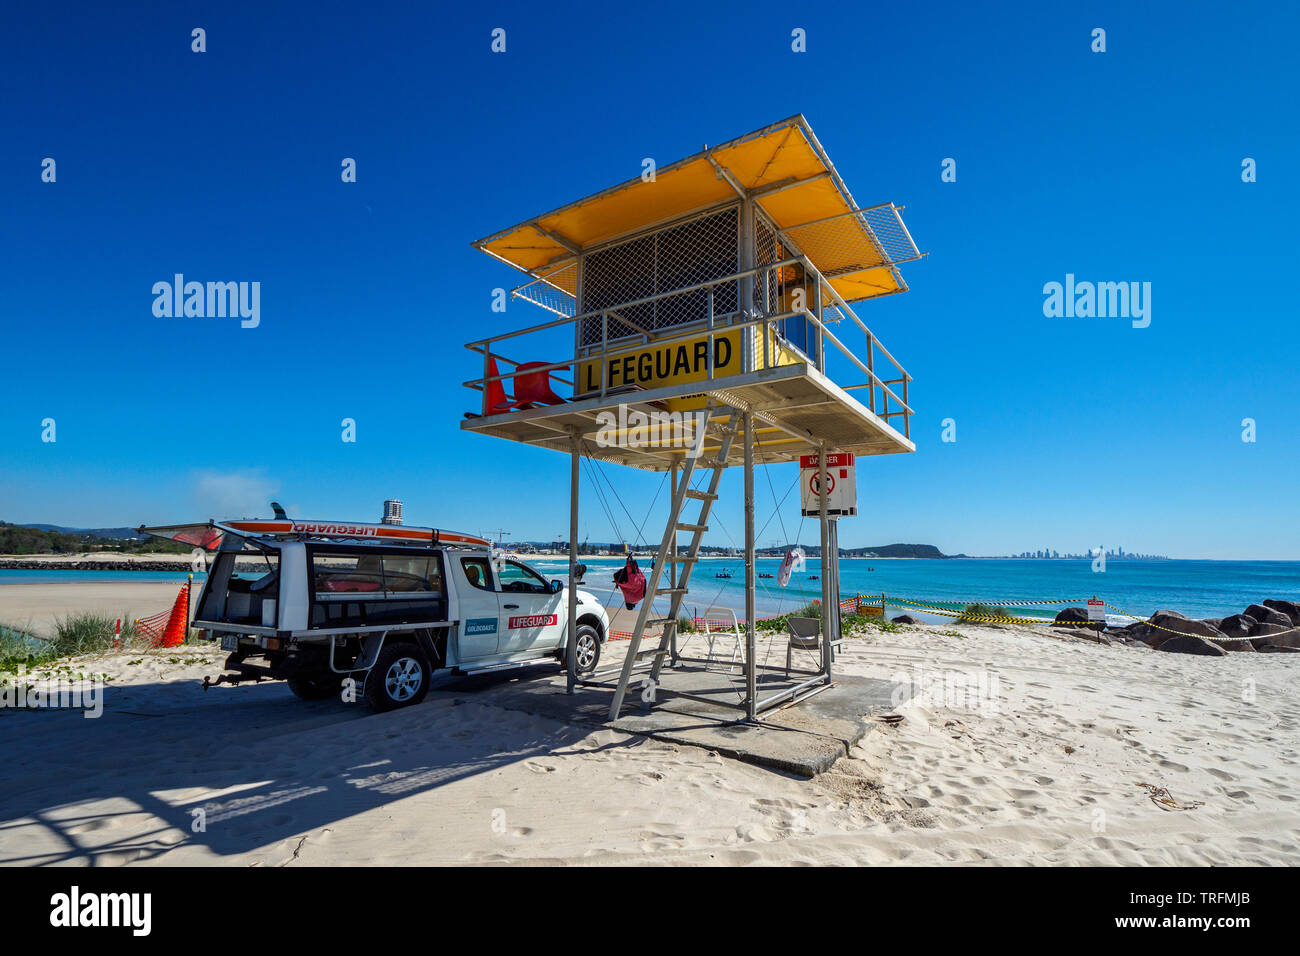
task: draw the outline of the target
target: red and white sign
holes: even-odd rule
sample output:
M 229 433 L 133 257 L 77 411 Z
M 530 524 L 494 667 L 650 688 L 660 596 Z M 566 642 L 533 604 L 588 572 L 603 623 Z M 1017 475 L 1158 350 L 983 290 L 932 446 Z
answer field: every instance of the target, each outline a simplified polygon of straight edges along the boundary
M 1105 612 L 1105 602 L 1095 596 L 1087 601 L 1087 607 L 1088 621 L 1105 623 L 1106 619 Z
M 558 614 L 533 615 L 517 616 L 509 618 L 508 625 L 509 629 L 537 628 L 557 625 L 558 621 Z
M 827 514 L 832 517 L 857 516 L 856 468 L 854 455 L 847 453 L 828 454 L 826 465 L 829 479 L 826 495 Z M 818 455 L 805 455 L 800 458 L 800 477 L 802 514 L 806 517 L 819 517 L 821 513 L 821 491 L 822 473 Z

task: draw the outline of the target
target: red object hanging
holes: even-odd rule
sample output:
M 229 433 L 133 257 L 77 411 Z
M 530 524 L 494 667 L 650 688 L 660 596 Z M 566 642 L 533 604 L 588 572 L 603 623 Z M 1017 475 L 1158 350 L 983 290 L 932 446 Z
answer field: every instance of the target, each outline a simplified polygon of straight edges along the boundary
M 629 554 L 624 568 L 620 569 L 614 573 L 614 582 L 623 593 L 627 609 L 632 610 L 645 597 L 646 587 L 646 579 L 634 557 Z

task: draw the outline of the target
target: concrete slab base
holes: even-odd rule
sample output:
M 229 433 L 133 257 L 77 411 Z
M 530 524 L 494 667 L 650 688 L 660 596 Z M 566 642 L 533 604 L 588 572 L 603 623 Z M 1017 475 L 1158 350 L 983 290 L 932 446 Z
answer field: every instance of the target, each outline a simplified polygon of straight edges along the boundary
M 480 702 L 565 722 L 609 728 L 662 741 L 706 748 L 728 757 L 808 778 L 826 771 L 879 723 L 872 717 L 891 712 L 915 694 L 912 685 L 858 677 L 836 677 L 831 686 L 802 701 L 765 712 L 756 724 L 747 724 L 735 709 L 723 705 L 743 700 L 743 680 L 725 668 L 706 668 L 689 665 L 664 670 L 654 704 L 641 701 L 640 679 L 628 693 L 620 718 L 612 722 L 607 718 L 613 690 L 580 685 L 572 696 L 566 692 L 565 675 L 548 666 L 522 673 L 452 678 L 432 691 L 443 695 L 472 690 Z M 758 686 L 760 700 L 795 683 L 781 675 L 761 675 Z M 672 689 L 712 699 L 717 703 L 673 696 Z

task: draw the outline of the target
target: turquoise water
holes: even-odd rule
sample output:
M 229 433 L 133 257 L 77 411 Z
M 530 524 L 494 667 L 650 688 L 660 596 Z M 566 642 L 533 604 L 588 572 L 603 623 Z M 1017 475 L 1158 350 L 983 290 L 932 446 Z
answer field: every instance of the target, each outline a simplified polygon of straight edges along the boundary
M 1175 609 L 1191 617 L 1223 617 L 1269 597 L 1300 601 L 1300 562 L 1148 561 L 1108 561 L 1105 572 L 1092 572 L 1090 560 L 945 559 L 845 559 L 840 562 L 841 596 L 886 596 L 926 601 L 994 604 L 1011 601 L 1066 600 L 1079 605 L 1094 594 L 1129 613 L 1146 616 L 1159 609 Z M 743 559 L 703 559 L 694 573 L 687 605 L 702 608 L 712 603 L 735 608 L 743 608 L 744 564 Z M 805 572 L 795 576 L 784 590 L 773 579 L 758 579 L 756 601 L 760 613 L 781 613 L 820 597 L 821 582 L 808 576 L 821 574 L 820 561 L 809 559 Z M 612 571 L 623 564 L 622 559 L 589 558 L 586 586 L 609 604 Z M 533 564 L 550 577 L 564 577 L 568 567 L 565 559 L 539 558 Z M 1054 615 L 1060 604 L 1018 611 L 1016 616 Z M 759 558 L 757 572 L 775 574 L 781 559 Z M 725 568 L 734 572 L 732 579 L 718 579 L 714 575 Z M 891 608 L 891 616 L 905 612 L 904 608 Z
M 841 559 L 841 597 L 880 595 L 925 601 L 996 604 L 1010 601 L 1066 599 L 1079 605 L 1094 593 L 1122 610 L 1145 616 L 1158 609 L 1171 608 L 1192 617 L 1225 616 L 1269 597 L 1300 601 L 1300 562 L 1146 561 L 1110 561 L 1103 573 L 1093 573 L 1089 560 L 917 559 Z M 711 604 L 741 609 L 744 603 L 744 572 L 742 559 L 710 558 L 700 561 L 686 605 L 701 610 Z M 187 572 L 0 570 L 0 586 L 11 583 L 72 583 L 86 581 L 184 582 Z M 805 572 L 796 575 L 784 590 L 772 578 L 757 580 L 757 608 L 763 614 L 787 612 L 821 596 L 821 582 L 809 577 L 821 574 L 820 561 L 809 559 Z M 622 558 L 587 558 L 586 586 L 609 606 L 618 603 L 611 579 Z M 567 562 L 564 558 L 540 557 L 528 562 L 549 578 L 566 578 Z M 781 559 L 759 558 L 758 572 L 776 574 Z M 1052 614 L 1063 604 L 1018 610 L 1017 615 Z M 735 576 L 725 580 L 714 575 L 728 569 Z M 891 607 L 891 616 L 906 609 Z
M 189 573 L 187 570 L 169 571 L 94 571 L 53 569 L 49 570 L 20 570 L 0 569 L 0 585 L 19 583 L 59 583 L 102 582 L 118 580 L 148 583 L 167 582 L 184 583 Z M 195 581 L 201 581 L 205 574 L 195 573 Z

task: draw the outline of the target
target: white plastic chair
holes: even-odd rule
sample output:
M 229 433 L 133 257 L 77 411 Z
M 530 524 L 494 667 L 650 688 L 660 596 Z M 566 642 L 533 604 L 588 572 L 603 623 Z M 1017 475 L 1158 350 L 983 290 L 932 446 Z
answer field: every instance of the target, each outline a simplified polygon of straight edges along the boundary
M 735 640 L 729 660 L 725 661 L 730 667 L 738 663 L 744 665 L 744 639 L 735 610 L 712 606 L 706 609 L 702 619 L 704 632 L 708 640 L 708 651 L 706 657 L 712 663 L 715 659 L 715 645 L 719 635 L 730 634 Z

